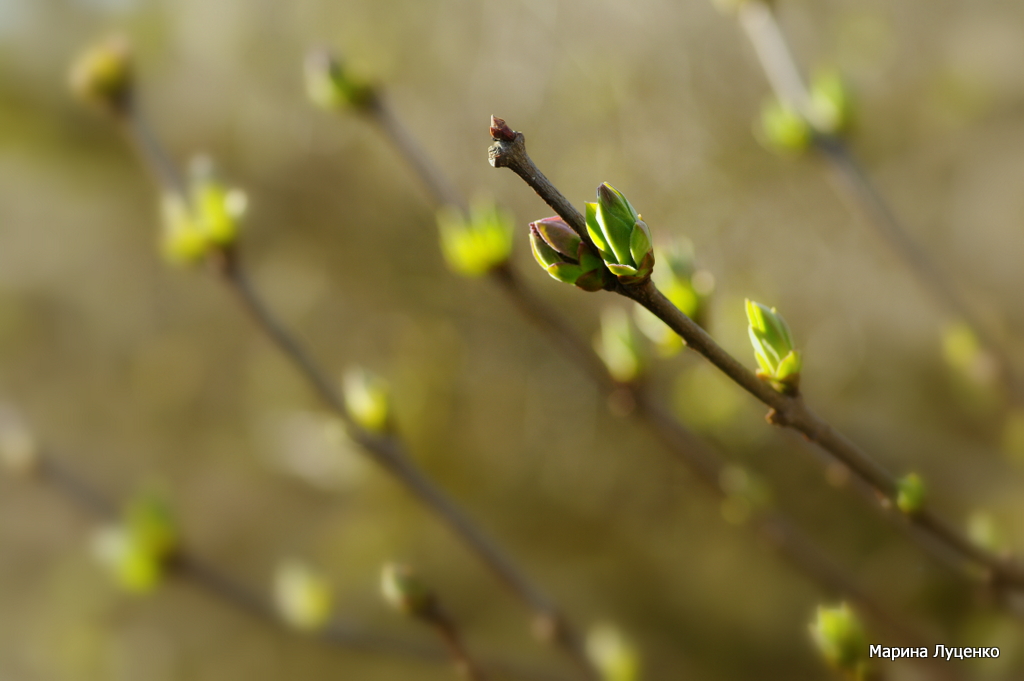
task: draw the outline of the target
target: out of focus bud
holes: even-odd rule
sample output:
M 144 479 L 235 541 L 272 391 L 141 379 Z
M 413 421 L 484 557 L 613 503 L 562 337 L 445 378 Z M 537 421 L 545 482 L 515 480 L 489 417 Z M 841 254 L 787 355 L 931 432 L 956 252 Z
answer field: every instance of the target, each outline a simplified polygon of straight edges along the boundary
M 968 537 L 977 545 L 989 551 L 1000 552 L 1005 549 L 1005 542 L 991 513 L 984 510 L 979 510 L 972 513 L 968 518 L 967 529 Z
M 113 37 L 92 47 L 78 57 L 73 64 L 70 73 L 70 85 L 75 94 L 84 101 L 112 113 L 122 114 L 126 112 L 131 105 L 134 87 L 133 67 L 129 46 L 123 38 Z
M 626 639 L 618 628 L 610 624 L 600 624 L 590 629 L 586 638 L 586 650 L 588 658 L 599 671 L 602 681 L 637 681 L 640 677 L 640 660 L 638 652 L 631 642 Z
M 795 349 L 789 326 L 775 308 L 771 308 L 747 299 L 745 303 L 747 316 L 749 321 L 749 334 L 760 369 L 757 373 L 758 377 L 769 382 L 777 391 L 789 394 L 795 393 L 798 389 L 802 362 L 800 353 Z
M 550 217 L 530 223 L 530 237 L 532 251 L 537 262 L 554 278 L 563 282 L 573 284 L 586 291 L 596 291 L 607 287 L 614 281 L 614 277 L 605 268 L 602 260 L 592 248 L 587 244 L 559 217 Z
M 161 498 L 151 494 L 146 494 L 132 501 L 127 508 L 120 523 L 101 529 L 95 537 L 93 546 L 96 557 L 112 574 L 119 585 L 131 593 L 146 593 L 158 586 L 165 574 L 167 565 L 178 544 L 178 532 L 170 511 Z
M 644 367 L 644 361 L 640 340 L 630 321 L 628 314 L 620 307 L 609 307 L 602 310 L 600 331 L 595 340 L 595 349 L 607 368 L 610 375 L 617 381 L 625 383 L 632 382 L 639 378 Z
M 853 108 L 848 88 L 840 73 L 833 69 L 820 69 L 816 74 L 810 85 L 811 106 L 815 117 L 814 123 L 817 130 L 822 133 L 830 135 L 839 135 L 849 131 L 853 123 Z
M 586 220 L 588 232 L 607 267 L 623 284 L 635 284 L 647 279 L 652 272 L 655 260 L 650 230 L 623 194 L 606 182 L 598 187 L 598 202 L 586 204 Z
M 834 608 L 819 606 L 815 622 L 811 624 L 810 629 L 813 640 L 825 660 L 834 668 L 842 672 L 852 681 L 861 681 L 866 678 L 868 663 L 868 648 L 866 636 L 862 625 L 847 604 L 844 603 Z
M 471 207 L 468 218 L 454 207 L 441 208 L 437 215 L 442 251 L 446 261 L 452 271 L 463 276 L 474 277 L 486 274 L 507 261 L 511 253 L 513 228 L 512 218 L 492 202 L 478 201 Z
M 310 52 L 305 61 L 304 69 L 307 94 L 314 104 L 328 110 L 335 110 L 347 105 L 358 109 L 368 107 L 374 102 L 376 94 L 372 86 L 365 82 L 352 76 L 338 58 L 327 50 L 319 49 Z
M 353 420 L 364 429 L 373 432 L 382 433 L 389 429 L 391 421 L 391 404 L 389 387 L 386 381 L 378 376 L 358 367 L 346 371 L 343 381 L 343 395 L 346 407 Z
M 923 509 L 926 498 L 926 490 L 923 480 L 915 473 L 911 473 L 899 480 L 898 484 L 896 505 L 901 511 L 909 515 L 916 513 Z
M 383 567 L 381 578 L 381 592 L 384 599 L 390 606 L 403 613 L 419 619 L 429 619 L 434 616 L 436 609 L 436 599 L 433 593 L 408 566 L 390 563 Z
M 239 223 L 247 208 L 247 198 L 241 190 L 226 187 L 217 177 L 209 157 L 201 156 L 194 159 L 190 167 L 188 193 L 186 198 L 174 192 L 165 193 L 162 206 L 163 218 L 163 233 L 162 246 L 165 257 L 173 263 L 186 264 L 202 260 L 212 250 L 231 246 L 237 240 Z
M 762 107 L 759 123 L 755 128 L 755 137 L 769 150 L 785 154 L 799 153 L 807 149 L 812 139 L 812 131 L 811 127 L 797 109 L 788 103 L 773 98 L 766 101 Z
M 12 471 L 19 474 L 28 474 L 34 471 L 39 462 L 38 446 L 33 434 L 19 413 L 14 409 L 6 405 L 0 405 L 0 464 Z
M 277 570 L 274 583 L 274 593 L 276 605 L 282 617 L 289 625 L 301 630 L 316 630 L 322 628 L 329 620 L 333 604 L 333 596 L 331 588 L 326 579 L 301 562 L 292 560 L 282 563 Z

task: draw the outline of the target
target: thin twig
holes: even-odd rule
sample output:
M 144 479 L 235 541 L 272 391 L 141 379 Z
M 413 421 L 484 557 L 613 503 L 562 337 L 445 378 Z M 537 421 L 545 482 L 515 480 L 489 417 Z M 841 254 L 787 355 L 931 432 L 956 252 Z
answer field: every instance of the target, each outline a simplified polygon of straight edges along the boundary
M 520 313 L 576 364 L 608 395 L 625 393 L 633 407 L 631 414 L 645 424 L 670 453 L 696 473 L 698 480 L 718 499 L 726 498 L 720 482 L 725 464 L 721 457 L 669 414 L 637 385 L 620 383 L 614 380 L 592 346 L 564 321 L 557 311 L 531 291 L 512 262 L 508 261 L 490 271 L 489 275 Z M 924 636 L 861 588 L 854 577 L 823 555 L 819 548 L 780 512 L 754 512 L 751 519 L 754 530 L 797 571 L 803 574 L 829 594 L 848 598 L 871 620 L 905 645 L 926 645 Z M 365 112 L 380 128 L 404 158 L 439 206 L 450 205 L 465 206 L 463 198 L 438 188 L 453 186 L 425 153 L 399 119 L 378 94 Z
M 249 588 L 187 549 L 179 546 L 166 564 L 170 574 L 193 585 L 205 593 L 256 619 L 296 634 L 295 630 L 287 626 L 270 600 L 260 592 Z M 320 629 L 309 632 L 310 637 L 325 644 L 349 651 L 397 657 L 428 663 L 442 663 L 449 659 L 450 651 L 423 642 L 409 641 L 369 631 L 361 626 L 335 619 Z M 47 453 L 38 452 L 34 456 L 31 472 L 35 478 L 48 484 L 79 508 L 102 521 L 117 521 L 119 517 L 118 505 L 82 478 L 57 458 Z M 492 659 L 482 665 L 505 677 L 536 681 L 565 681 L 559 677 L 506 660 Z
M 858 479 L 869 486 L 883 499 L 894 507 L 898 490 L 897 479 L 858 447 L 810 409 L 800 395 L 785 395 L 775 390 L 725 351 L 698 325 L 675 307 L 649 279 L 639 284 L 630 286 L 618 285 L 615 292 L 635 301 L 656 315 L 683 339 L 689 347 L 703 356 L 741 387 L 770 408 L 770 423 L 791 428 L 801 433 L 853 472 Z M 915 513 L 900 516 L 962 558 L 965 562 L 985 569 L 994 586 L 1024 589 L 1024 569 L 1010 559 L 995 555 L 978 547 L 928 508 Z M 584 217 L 574 208 L 566 210 L 567 200 L 539 171 L 527 154 L 523 135 L 504 127 L 511 133 L 496 137 L 489 151 L 491 163 L 496 167 L 508 167 L 525 180 L 578 233 L 586 233 Z
M 761 0 L 746 0 L 738 7 L 738 18 L 755 51 L 771 87 L 779 99 L 793 107 L 811 126 L 814 146 L 829 165 L 838 186 L 864 213 L 879 235 L 913 274 L 938 305 L 968 326 L 996 362 L 999 381 L 1014 402 L 1024 401 L 1024 384 L 1014 370 L 1014 364 L 1005 345 L 950 282 L 949 278 L 910 234 L 869 177 L 861 164 L 842 139 L 828 130 L 821 120 L 821 114 L 813 105 L 810 93 L 802 77 L 771 7 Z
M 268 308 L 247 277 L 237 250 L 229 248 L 211 254 L 210 262 L 256 325 L 297 368 L 330 410 L 344 422 L 351 437 L 367 455 L 389 473 L 451 530 L 458 539 L 475 554 L 502 584 L 533 612 L 534 631 L 564 652 L 587 679 L 596 679 L 596 673 L 585 653 L 581 637 L 549 597 L 528 579 L 511 558 L 451 499 L 418 468 L 396 437 L 376 435 L 358 426 L 350 416 L 340 395 L 325 371 L 319 367 L 305 349 Z M 150 132 L 137 108 L 133 106 L 124 113 L 125 127 L 162 191 L 180 193 L 184 184 L 157 140 Z

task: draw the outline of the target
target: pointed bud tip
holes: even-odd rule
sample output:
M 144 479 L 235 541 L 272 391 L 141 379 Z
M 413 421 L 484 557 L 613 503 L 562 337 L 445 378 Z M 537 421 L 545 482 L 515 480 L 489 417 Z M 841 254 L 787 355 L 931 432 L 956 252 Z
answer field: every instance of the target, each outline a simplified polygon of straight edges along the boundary
M 509 142 L 513 141 L 515 137 L 515 133 L 507 124 L 504 119 L 492 115 L 490 121 L 490 126 L 489 130 L 492 138 L 497 141 L 504 141 Z

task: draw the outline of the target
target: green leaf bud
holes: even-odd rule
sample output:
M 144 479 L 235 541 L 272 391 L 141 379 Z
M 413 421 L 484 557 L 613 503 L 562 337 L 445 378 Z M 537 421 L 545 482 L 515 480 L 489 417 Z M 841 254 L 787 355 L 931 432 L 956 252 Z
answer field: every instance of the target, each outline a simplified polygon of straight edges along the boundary
M 614 280 L 606 269 L 602 260 L 587 243 L 582 240 L 560 217 L 550 217 L 530 223 L 530 235 L 531 249 L 536 260 L 552 277 L 565 283 L 573 284 L 586 291 L 596 291 L 610 286 Z
M 645 364 L 639 337 L 630 321 L 626 311 L 618 307 L 609 307 L 602 310 L 600 331 L 595 340 L 595 348 L 613 378 L 617 381 L 624 383 L 634 381 L 640 377 Z
M 191 202 L 199 229 L 210 243 L 220 247 L 228 246 L 234 243 L 238 234 L 238 223 L 244 215 L 247 207 L 247 197 L 241 190 L 226 187 L 216 174 L 212 161 L 206 155 L 194 158 L 190 168 L 190 181 Z
M 812 128 L 796 108 L 788 103 L 775 99 L 770 99 L 763 104 L 759 124 L 755 129 L 755 137 L 769 150 L 785 154 L 792 154 L 802 152 L 810 145 L 812 138 Z
M 1002 552 L 1006 546 L 1005 539 L 1000 532 L 995 520 L 990 512 L 983 510 L 976 510 L 969 516 L 967 524 L 967 535 L 977 545 L 991 552 Z
M 407 615 L 420 619 L 430 619 L 436 612 L 436 599 L 433 593 L 408 566 L 390 563 L 383 567 L 381 578 L 381 590 L 383 598 L 390 606 Z
M 598 670 L 602 681 L 637 681 L 640 677 L 640 656 L 632 642 L 625 638 L 619 628 L 607 623 L 593 626 L 588 632 L 586 638 L 586 648 L 587 656 Z
M 162 203 L 163 227 L 162 250 L 168 260 L 176 264 L 186 264 L 198 262 L 207 256 L 212 250 L 229 247 L 238 239 L 239 223 L 247 208 L 247 200 L 243 191 L 226 187 L 217 177 L 211 161 L 207 157 L 201 156 L 194 159 L 190 167 L 187 198 L 175 192 L 165 192 Z
M 477 201 L 473 205 L 467 218 L 455 207 L 445 207 L 438 211 L 437 218 L 443 255 L 451 270 L 460 275 L 470 277 L 481 276 L 504 264 L 511 254 L 513 225 L 511 217 L 491 202 Z
M 655 261 L 649 228 L 622 193 L 606 182 L 598 187 L 598 202 L 586 204 L 587 230 L 607 267 L 623 284 L 633 284 L 642 281 L 650 276 Z
M 131 593 L 146 593 L 158 586 L 166 571 L 167 565 L 178 545 L 178 530 L 169 510 L 162 499 L 152 494 L 145 494 L 135 499 L 127 506 L 120 523 L 101 529 L 96 535 L 93 546 L 96 557 L 110 571 L 119 585 Z
M 288 560 L 281 564 L 276 571 L 274 583 L 274 596 L 277 608 L 285 622 L 297 629 L 311 631 L 323 628 L 329 620 L 333 606 L 333 592 L 326 579 L 303 563 L 293 560 Z
M 70 73 L 70 84 L 73 91 L 80 99 L 112 113 L 125 114 L 131 105 L 134 87 L 134 75 L 130 49 L 127 42 L 121 37 L 113 37 L 92 47 L 80 55 L 73 64 Z
M 758 377 L 771 383 L 776 390 L 785 393 L 795 393 L 798 389 L 802 361 L 800 353 L 795 350 L 789 326 L 775 308 L 771 308 L 747 299 L 745 304 L 749 325 L 749 336 L 755 352 L 755 357 L 760 367 Z
M 843 603 L 837 607 L 831 608 L 819 606 L 815 622 L 810 627 L 812 638 L 822 656 L 834 668 L 847 674 L 849 678 L 859 681 L 866 677 L 868 664 L 868 647 L 866 635 L 860 621 L 847 604 Z
M 308 96 L 315 105 L 327 110 L 336 110 L 347 105 L 358 109 L 371 107 L 376 102 L 376 92 L 371 85 L 351 75 L 338 58 L 327 50 L 319 49 L 310 52 L 307 56 L 304 66 L 305 82 Z
M 853 108 L 848 89 L 840 73 L 833 69 L 819 69 L 811 83 L 810 90 L 811 106 L 814 112 L 815 120 L 815 125 L 819 132 L 831 135 L 838 135 L 849 131 L 853 123 Z
M 911 473 L 899 480 L 898 485 L 896 505 L 901 511 L 909 515 L 919 512 L 924 506 L 926 498 L 926 490 L 923 480 L 915 473 Z
M 385 380 L 359 367 L 355 367 L 346 372 L 343 381 L 343 395 L 346 408 L 354 421 L 365 430 L 380 433 L 389 431 L 391 422 L 391 403 L 389 386 Z

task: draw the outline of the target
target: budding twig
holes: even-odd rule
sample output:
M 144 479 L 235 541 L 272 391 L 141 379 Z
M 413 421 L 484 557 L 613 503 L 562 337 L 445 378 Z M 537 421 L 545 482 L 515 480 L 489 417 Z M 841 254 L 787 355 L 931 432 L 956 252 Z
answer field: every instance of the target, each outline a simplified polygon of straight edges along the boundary
M 632 285 L 617 284 L 615 292 L 637 302 L 657 316 L 686 342 L 688 346 L 703 356 L 738 385 L 771 409 L 768 418 L 771 423 L 796 430 L 852 471 L 855 476 L 891 504 L 896 504 L 899 489 L 898 480 L 857 446 L 811 410 L 800 395 L 778 392 L 725 351 L 698 325 L 677 309 L 649 279 Z M 1015 562 L 988 552 L 974 544 L 931 510 L 926 508 L 903 517 L 912 525 L 969 564 L 984 568 L 994 587 L 1024 589 L 1024 570 Z M 540 172 L 527 154 L 523 135 L 517 131 L 510 140 L 496 138 L 489 150 L 490 163 L 496 167 L 508 167 L 521 177 L 578 233 L 586 230 L 583 216 L 574 208 L 567 210 L 568 201 Z
M 256 325 L 297 368 L 330 410 L 342 420 L 355 443 L 449 528 L 453 533 L 491 572 L 503 585 L 533 612 L 535 629 L 563 649 L 588 678 L 595 678 L 578 637 L 553 602 L 527 578 L 515 563 L 468 515 L 416 466 L 400 440 L 393 436 L 382 436 L 367 431 L 353 420 L 333 383 L 300 343 L 269 309 L 246 275 L 238 251 L 231 245 L 212 249 L 209 258 L 210 263 Z M 127 132 L 142 161 L 163 192 L 178 196 L 187 206 L 188 198 L 180 175 L 149 128 L 133 98 L 132 105 L 120 108 L 115 113 Z
M 720 481 L 725 464 L 721 456 L 689 431 L 635 384 L 616 382 L 590 344 L 564 321 L 563 317 L 546 302 L 532 292 L 513 263 L 508 261 L 490 270 L 489 275 L 520 313 L 581 369 L 607 394 L 624 393 L 633 405 L 632 415 L 646 425 L 668 451 L 697 474 L 697 479 L 717 498 L 725 497 Z M 796 570 L 818 585 L 829 595 L 838 595 L 853 601 L 861 611 L 882 629 L 909 645 L 921 643 L 925 638 L 898 615 L 880 603 L 860 586 L 855 578 L 822 554 L 819 548 L 780 512 L 754 513 L 752 522 L 756 532 Z M 364 110 L 399 151 L 439 206 L 452 205 L 465 207 L 465 199 L 438 188 L 452 186 L 436 165 L 427 160 L 426 154 L 385 101 L 378 96 L 373 106 Z M 520 175 L 532 186 L 550 184 L 525 153 L 524 147 L 520 166 L 526 171 Z M 506 142 L 514 142 L 516 133 L 500 118 L 492 118 L 490 128 L 492 138 Z M 590 242 L 586 229 L 573 228 L 580 236 Z M 563 210 L 576 211 L 566 200 L 562 205 Z
M 810 124 L 812 130 L 811 141 L 828 163 L 839 187 L 859 206 L 878 233 L 936 302 L 949 313 L 967 325 L 997 363 L 999 379 L 1013 402 L 1024 401 L 1024 382 L 1016 372 L 1006 346 L 951 283 L 950 279 L 913 238 L 869 177 L 862 165 L 843 140 L 822 124 L 820 113 L 812 104 L 810 95 L 771 7 L 761 0 L 743 0 L 737 8 L 738 19 L 755 50 L 760 63 L 771 86 L 777 97 L 791 106 Z
M 290 627 L 286 627 L 273 603 L 261 593 L 244 585 L 185 548 L 179 547 L 171 554 L 166 565 L 170 575 L 175 576 L 228 605 L 257 619 L 294 632 Z M 327 645 L 351 651 L 395 657 L 435 664 L 445 662 L 450 656 L 450 651 L 423 643 L 405 640 L 369 631 L 360 626 L 337 620 L 307 634 Z M 47 484 L 89 515 L 106 521 L 117 520 L 119 512 L 118 505 L 51 454 L 36 451 L 29 474 Z M 487 660 L 485 665 L 506 677 L 538 681 L 560 681 L 558 677 L 505 660 Z

